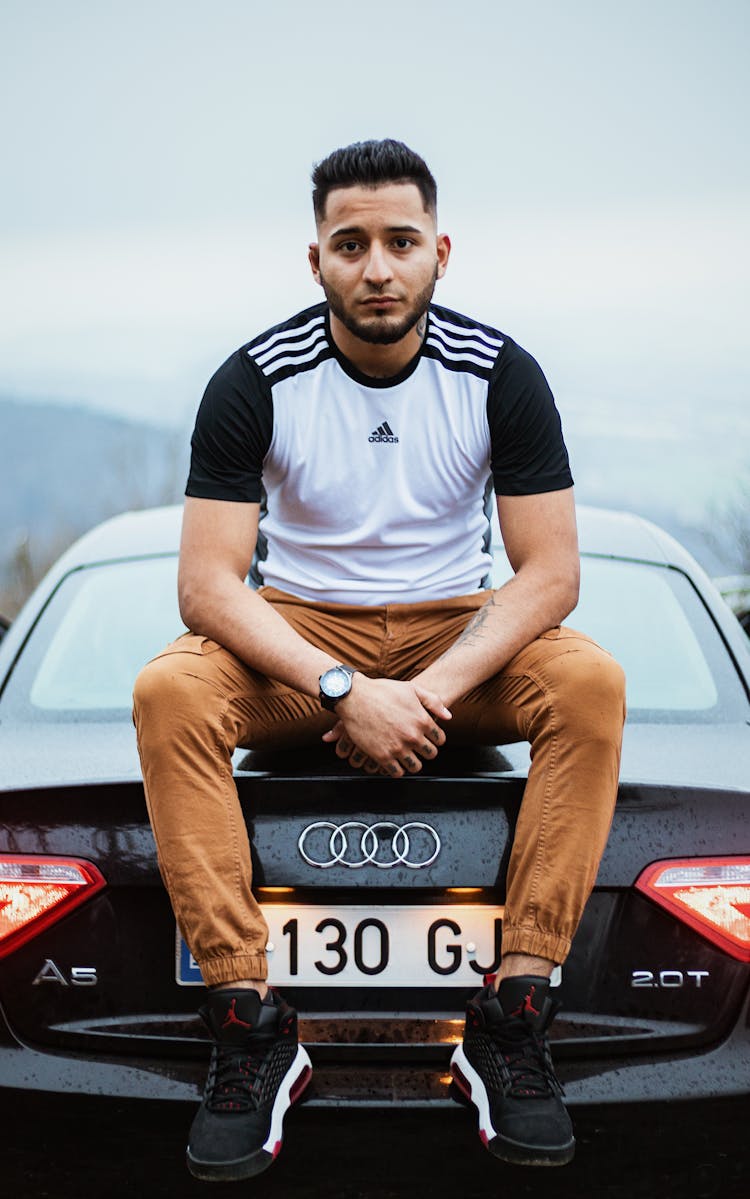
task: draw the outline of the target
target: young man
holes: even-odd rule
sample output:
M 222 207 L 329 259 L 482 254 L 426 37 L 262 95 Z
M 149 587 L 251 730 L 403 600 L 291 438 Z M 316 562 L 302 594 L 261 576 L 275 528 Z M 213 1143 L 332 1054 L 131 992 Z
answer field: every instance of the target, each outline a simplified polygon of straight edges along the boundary
M 310 1075 L 310 1061 L 296 1038 L 296 1014 L 266 984 L 266 925 L 253 896 L 248 838 L 232 779 L 231 755 L 238 744 L 259 748 L 324 740 L 353 766 L 395 777 L 416 772 L 453 737 L 488 744 L 529 739 L 533 761 L 515 834 L 507 884 L 502 963 L 496 979 L 469 1002 L 464 1040 L 453 1055 L 453 1075 L 478 1108 L 481 1135 L 496 1156 L 520 1163 L 561 1164 L 573 1157 L 574 1136 L 550 1060 L 545 1032 L 556 1007 L 549 995 L 549 974 L 565 957 L 599 866 L 615 800 L 624 709 L 623 674 L 610 656 L 581 634 L 559 627 L 578 599 L 578 557 L 571 474 L 554 402 L 538 364 L 503 333 L 431 303 L 435 284 L 449 265 L 450 239 L 436 231 L 436 185 L 424 161 L 402 144 L 388 139 L 337 149 L 313 173 L 317 237 L 308 258 L 326 301 L 261 334 L 229 358 L 209 383 L 196 420 L 178 577 L 182 617 L 191 630 L 145 668 L 135 686 L 135 714 L 147 799 L 161 866 L 179 924 L 210 990 L 204 1015 L 215 1041 L 206 1093 L 189 1138 L 188 1165 L 201 1179 L 241 1179 L 267 1167 L 280 1147 L 282 1116 Z M 514 577 L 498 591 L 487 591 L 490 484 Z M 250 566 L 258 590 L 245 585 Z

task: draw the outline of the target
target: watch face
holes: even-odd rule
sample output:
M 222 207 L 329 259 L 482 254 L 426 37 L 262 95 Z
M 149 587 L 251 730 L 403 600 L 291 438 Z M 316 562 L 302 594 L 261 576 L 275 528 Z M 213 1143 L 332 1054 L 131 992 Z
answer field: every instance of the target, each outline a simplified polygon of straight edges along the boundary
M 321 691 L 327 696 L 331 698 L 339 698 L 346 694 L 350 690 L 351 684 L 351 679 L 350 674 L 339 667 L 334 667 L 325 672 L 321 677 L 320 682 Z

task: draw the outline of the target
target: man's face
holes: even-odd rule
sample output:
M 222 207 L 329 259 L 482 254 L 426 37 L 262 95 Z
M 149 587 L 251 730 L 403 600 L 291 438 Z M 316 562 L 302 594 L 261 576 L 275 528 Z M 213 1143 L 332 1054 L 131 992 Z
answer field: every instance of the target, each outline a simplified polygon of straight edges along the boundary
M 401 183 L 370 187 L 337 188 L 329 193 L 324 217 L 318 222 L 318 243 L 311 244 L 309 257 L 314 277 L 323 288 L 332 313 L 350 333 L 369 344 L 391 345 L 405 338 L 429 306 L 436 280 L 444 274 L 450 249 L 448 238 L 437 234 L 434 217 L 424 209 L 421 194 L 415 184 Z

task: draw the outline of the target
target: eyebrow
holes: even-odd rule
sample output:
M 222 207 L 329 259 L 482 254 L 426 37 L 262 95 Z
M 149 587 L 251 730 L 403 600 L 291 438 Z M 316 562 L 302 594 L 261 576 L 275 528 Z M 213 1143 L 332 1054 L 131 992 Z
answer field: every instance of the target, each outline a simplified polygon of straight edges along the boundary
M 358 226 L 351 226 L 349 227 L 342 227 L 335 230 L 329 235 L 331 239 L 342 236 L 348 236 L 361 234 L 366 231 L 362 227 Z M 397 225 L 387 227 L 386 232 L 399 234 L 406 233 L 413 233 L 420 234 L 424 231 L 418 227 L 409 225 Z

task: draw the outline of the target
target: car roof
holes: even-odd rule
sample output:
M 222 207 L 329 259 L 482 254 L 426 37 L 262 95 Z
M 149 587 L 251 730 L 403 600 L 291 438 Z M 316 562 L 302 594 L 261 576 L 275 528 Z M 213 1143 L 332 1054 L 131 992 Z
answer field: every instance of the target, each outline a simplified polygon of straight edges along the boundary
M 123 513 L 99 525 L 83 536 L 64 555 L 59 564 L 67 571 L 84 565 L 127 558 L 176 553 L 179 547 L 182 506 L 172 506 Z M 691 556 L 666 532 L 646 519 L 631 513 L 581 505 L 577 507 L 580 546 L 582 554 L 626 558 L 673 566 L 690 571 L 695 565 Z

